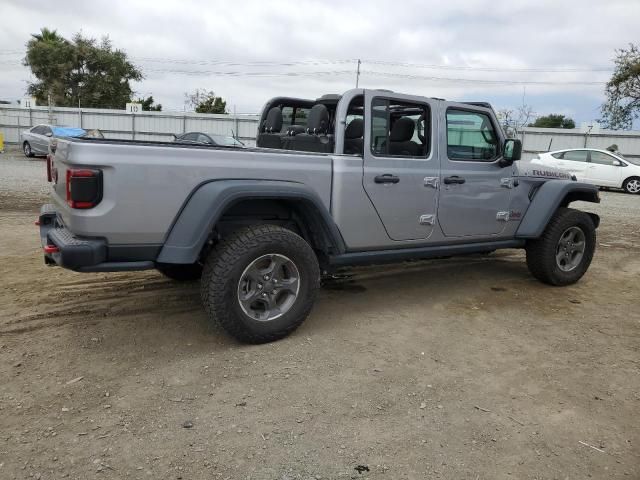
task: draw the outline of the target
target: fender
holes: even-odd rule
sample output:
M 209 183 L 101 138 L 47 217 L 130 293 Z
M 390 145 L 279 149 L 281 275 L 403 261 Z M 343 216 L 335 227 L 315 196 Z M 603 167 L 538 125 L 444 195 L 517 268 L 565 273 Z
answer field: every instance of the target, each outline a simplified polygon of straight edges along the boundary
M 304 184 L 295 182 L 246 179 L 248 180 L 214 180 L 200 185 L 193 191 L 176 217 L 156 262 L 165 263 L 187 264 L 196 262 L 216 223 L 227 209 L 237 202 L 248 199 L 273 199 L 294 200 L 302 203 L 305 210 L 309 209 L 314 218 L 318 221 L 327 242 L 339 253 L 345 251 L 344 241 L 329 212 L 317 194 Z
M 598 186 L 567 180 L 550 180 L 541 185 L 535 194 L 515 234 L 515 238 L 537 238 L 541 236 L 551 218 L 559 207 L 565 206 L 574 201 L 585 201 L 595 203 L 600 203 Z M 599 217 L 594 214 L 590 214 L 597 228 L 599 224 Z

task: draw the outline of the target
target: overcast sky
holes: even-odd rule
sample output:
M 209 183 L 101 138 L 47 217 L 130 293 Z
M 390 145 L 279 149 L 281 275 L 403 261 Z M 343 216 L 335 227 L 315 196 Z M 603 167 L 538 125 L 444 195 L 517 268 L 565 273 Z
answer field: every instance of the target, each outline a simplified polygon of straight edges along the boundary
M 137 95 L 151 95 L 168 110 L 183 110 L 185 93 L 202 87 L 226 98 L 231 111 L 247 113 L 257 112 L 267 98 L 280 95 L 316 98 L 324 93 L 337 93 L 355 86 L 356 59 L 362 59 L 360 86 L 462 100 L 488 100 L 499 108 L 530 104 L 538 114 L 561 113 L 574 117 L 578 123 L 598 118 L 605 83 L 609 79 L 615 49 L 639 41 L 640 0 L 510 0 L 368 1 L 364 0 L 308 2 L 303 0 L 179 1 L 144 0 L 74 1 L 3 0 L 0 36 L 0 99 L 21 99 L 31 78 L 28 69 L 20 65 L 29 36 L 46 26 L 69 38 L 80 30 L 89 37 L 109 36 L 115 47 L 125 50 L 146 77 L 133 85 Z

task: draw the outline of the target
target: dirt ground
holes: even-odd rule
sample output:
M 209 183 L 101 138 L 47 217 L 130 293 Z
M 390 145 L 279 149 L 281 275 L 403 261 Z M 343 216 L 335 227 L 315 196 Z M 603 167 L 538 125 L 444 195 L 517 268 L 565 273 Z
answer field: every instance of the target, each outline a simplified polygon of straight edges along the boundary
M 607 191 L 600 205 L 582 205 L 602 215 L 597 254 L 587 276 L 573 287 L 553 288 L 540 284 L 528 274 L 521 251 L 505 251 L 486 257 L 469 257 L 354 270 L 354 276 L 322 290 L 311 317 L 290 338 L 268 345 L 246 347 L 209 327 L 199 301 L 197 285 L 177 285 L 157 273 L 81 274 L 44 266 L 34 220 L 45 191 L 43 162 L 0 155 L 0 479 L 21 479 L 315 479 L 354 478 L 389 479 L 640 479 L 640 198 Z

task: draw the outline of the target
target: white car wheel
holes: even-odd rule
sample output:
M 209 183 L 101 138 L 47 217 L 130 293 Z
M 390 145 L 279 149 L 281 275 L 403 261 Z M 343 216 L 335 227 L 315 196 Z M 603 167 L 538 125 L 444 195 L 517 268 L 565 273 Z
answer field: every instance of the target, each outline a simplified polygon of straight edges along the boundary
M 633 194 L 640 194 L 640 178 L 636 177 L 633 177 L 626 180 L 625 181 L 623 185 L 623 189 L 628 193 Z

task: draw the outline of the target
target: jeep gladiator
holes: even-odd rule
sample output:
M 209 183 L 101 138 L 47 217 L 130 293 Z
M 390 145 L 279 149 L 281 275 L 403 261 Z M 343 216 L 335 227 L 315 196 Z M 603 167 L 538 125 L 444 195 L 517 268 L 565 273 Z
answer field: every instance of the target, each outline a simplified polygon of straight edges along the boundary
M 299 326 L 310 312 L 322 276 L 339 267 L 487 252 L 505 248 L 525 249 L 528 268 L 535 277 L 552 286 L 577 282 L 587 270 L 594 254 L 599 216 L 568 208 L 573 201 L 599 202 L 598 189 L 566 174 L 520 161 L 521 142 L 506 138 L 489 103 L 464 103 L 371 89 L 352 89 L 341 95 L 326 95 L 315 100 L 277 97 L 266 103 L 259 123 L 255 148 L 240 149 L 190 144 L 102 139 L 60 139 L 54 155 L 48 158 L 48 172 L 52 186 L 52 203 L 41 207 L 40 234 L 46 263 L 82 272 L 95 272 L 156 269 L 175 280 L 200 280 L 202 301 L 209 318 L 242 342 L 262 343 L 282 338 Z

